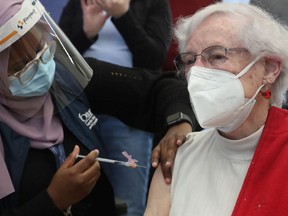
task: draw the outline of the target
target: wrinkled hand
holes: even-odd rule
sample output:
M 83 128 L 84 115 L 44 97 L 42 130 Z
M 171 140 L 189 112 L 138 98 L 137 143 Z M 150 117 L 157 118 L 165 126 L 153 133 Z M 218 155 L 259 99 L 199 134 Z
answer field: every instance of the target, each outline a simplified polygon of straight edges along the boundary
M 132 0 L 94 0 L 96 1 L 98 5 L 100 5 L 102 9 L 106 11 L 108 14 L 115 18 L 118 18 L 125 14 L 129 9 L 130 7 L 130 1 Z
M 169 184 L 171 183 L 171 176 L 172 178 L 171 168 L 174 161 L 177 150 L 178 147 L 186 141 L 186 135 L 190 132 L 192 132 L 192 128 L 190 124 L 184 122 L 179 124 L 175 125 L 169 129 L 165 135 L 161 140 L 157 146 L 153 149 L 152 156 L 152 165 L 154 168 L 158 166 L 159 162 L 161 163 L 161 166 L 163 173 L 164 178 L 166 183 Z
M 96 2 L 95 0 L 81 0 L 81 5 L 83 16 L 83 29 L 87 37 L 87 38 L 92 39 L 97 35 L 102 28 L 105 22 L 109 16 Z
M 95 160 L 99 153 L 98 150 L 91 151 L 86 157 L 75 164 L 76 157 L 80 150 L 76 145 L 73 151 L 66 159 L 62 165 L 58 170 L 54 176 L 50 184 L 47 189 L 49 195 L 53 201 L 56 206 L 61 210 L 67 209 L 69 206 L 74 204 L 78 202 L 89 194 L 95 185 L 97 181 L 100 176 L 100 166 L 99 161 Z

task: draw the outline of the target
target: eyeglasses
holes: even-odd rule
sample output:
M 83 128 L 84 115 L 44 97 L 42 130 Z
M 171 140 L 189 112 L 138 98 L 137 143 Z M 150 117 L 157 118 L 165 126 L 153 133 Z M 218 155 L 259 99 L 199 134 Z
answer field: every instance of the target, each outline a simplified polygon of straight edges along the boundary
M 26 64 L 25 67 L 13 74 L 10 74 L 9 77 L 13 76 L 14 77 L 18 78 L 21 84 L 23 85 L 27 84 L 30 80 L 32 80 L 37 71 L 39 61 L 40 61 L 45 64 L 47 64 L 54 56 L 56 49 L 56 43 L 57 42 L 53 41 L 48 45 L 49 44 L 45 43 L 42 49 L 37 53 L 35 58 L 31 61 Z
M 201 53 L 197 54 L 196 54 L 192 52 L 181 53 L 176 56 L 174 60 L 174 63 L 178 72 L 183 76 L 186 77 L 187 74 L 190 69 L 195 63 L 197 59 L 198 56 L 201 56 L 201 60 L 205 63 L 209 65 L 206 66 L 212 67 L 216 67 L 220 66 L 230 59 L 227 57 L 228 53 L 233 51 L 236 52 L 247 52 L 249 51 L 245 48 L 226 48 L 219 45 L 215 45 L 204 49 Z

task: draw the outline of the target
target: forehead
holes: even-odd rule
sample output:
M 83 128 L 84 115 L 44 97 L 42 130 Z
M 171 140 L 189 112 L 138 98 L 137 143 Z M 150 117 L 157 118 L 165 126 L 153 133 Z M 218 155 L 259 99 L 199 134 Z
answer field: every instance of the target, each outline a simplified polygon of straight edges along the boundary
M 194 50 L 198 52 L 210 46 L 217 45 L 221 45 L 225 47 L 236 47 L 240 45 L 237 39 L 237 33 L 240 27 L 240 23 L 234 18 L 223 14 L 219 15 L 220 14 L 214 14 L 205 19 L 192 33 L 187 43 L 186 50 Z
M 17 56 L 18 61 L 21 56 L 24 58 L 30 55 L 34 55 L 37 50 L 43 45 L 43 39 L 41 31 L 39 31 L 39 29 L 33 27 L 30 31 L 29 31 L 23 36 L 18 40 L 11 45 L 10 50 L 10 61 L 14 59 Z
M 23 44 L 28 44 L 32 46 L 37 46 L 40 42 L 42 37 L 42 33 L 37 28 L 33 28 L 29 31 L 22 37 L 11 46 L 12 47 L 15 49 L 19 48 L 20 49 Z
M 25 67 L 26 64 L 35 58 L 38 51 L 43 47 L 44 43 L 43 37 L 42 36 L 42 32 L 38 29 L 33 27 L 33 28 L 24 35 L 18 40 L 12 44 L 10 48 L 10 52 L 8 64 L 8 70 L 9 74 L 12 74 L 20 70 Z

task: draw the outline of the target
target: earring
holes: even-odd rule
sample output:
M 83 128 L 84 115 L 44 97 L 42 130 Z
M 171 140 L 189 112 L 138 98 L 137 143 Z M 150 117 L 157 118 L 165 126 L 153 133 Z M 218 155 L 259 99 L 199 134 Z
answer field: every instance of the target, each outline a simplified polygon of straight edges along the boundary
M 269 88 L 266 86 L 265 87 L 265 91 L 260 91 L 261 95 L 266 99 L 270 99 L 271 95 L 271 89 L 267 89 Z

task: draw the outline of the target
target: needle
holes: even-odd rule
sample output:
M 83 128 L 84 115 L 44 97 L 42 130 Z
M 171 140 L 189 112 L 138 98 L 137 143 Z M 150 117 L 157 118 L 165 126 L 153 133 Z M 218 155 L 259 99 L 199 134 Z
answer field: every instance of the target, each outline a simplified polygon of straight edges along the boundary
M 109 159 L 105 158 L 97 157 L 96 161 L 97 160 L 101 162 L 103 162 L 110 163 L 120 165 L 128 167 L 135 168 L 135 167 L 128 162 L 121 161 Z M 80 155 L 78 154 L 76 158 L 84 158 L 87 156 L 83 155 Z M 142 168 L 146 168 L 146 166 L 143 166 L 135 164 L 136 166 L 137 167 Z

